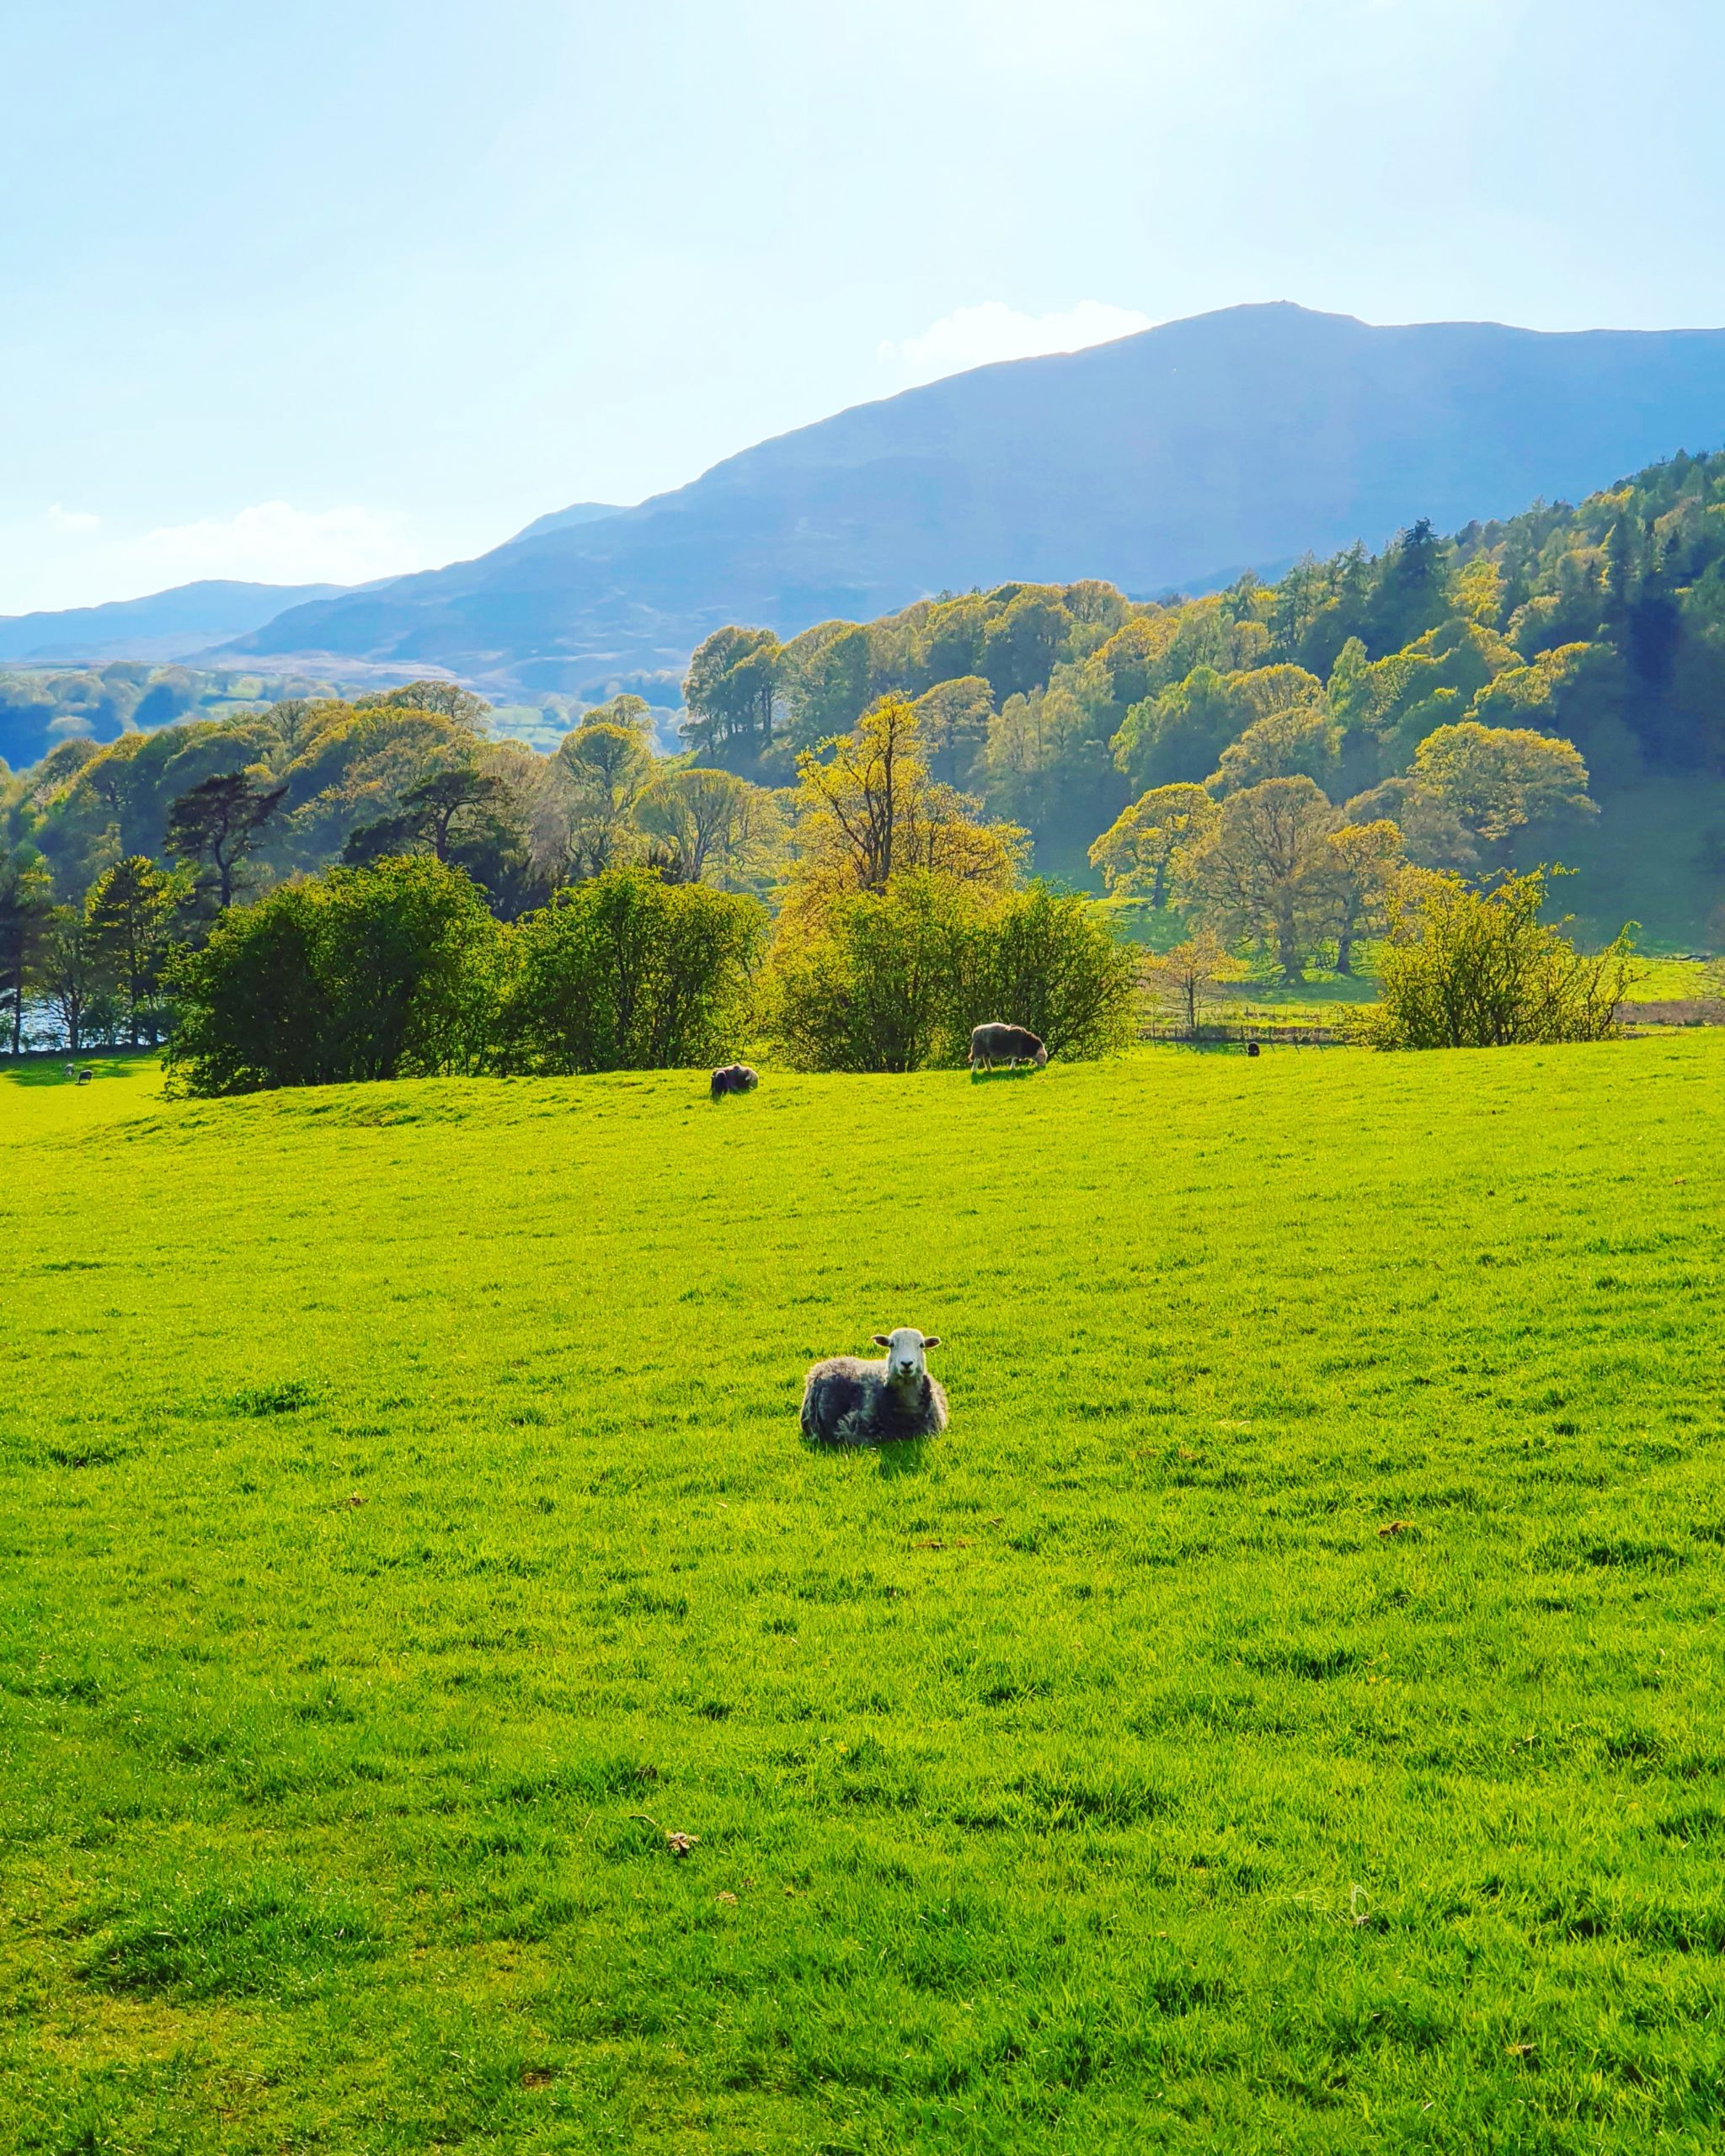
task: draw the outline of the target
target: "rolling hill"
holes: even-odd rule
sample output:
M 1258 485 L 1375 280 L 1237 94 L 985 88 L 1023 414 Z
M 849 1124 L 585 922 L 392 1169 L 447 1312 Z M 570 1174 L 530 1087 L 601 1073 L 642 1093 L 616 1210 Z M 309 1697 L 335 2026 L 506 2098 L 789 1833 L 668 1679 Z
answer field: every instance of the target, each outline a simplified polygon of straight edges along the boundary
M 628 670 L 676 667 L 713 627 L 741 619 L 791 633 L 831 615 L 867 618 L 940 589 L 1098 575 L 1138 594 L 1207 586 L 1362 539 L 1376 545 L 1420 515 L 1444 527 L 1515 511 L 1536 497 L 1574 497 L 1676 449 L 1702 450 L 1725 440 L 1725 331 L 1541 333 L 1482 323 L 1382 327 L 1279 303 L 1234 308 L 1167 325 L 1085 351 L 989 366 L 843 413 L 729 457 L 691 484 L 615 515 L 538 526 L 475 560 L 290 609 L 228 646 L 238 655 L 329 655 L 450 668 L 493 690 L 575 690 Z

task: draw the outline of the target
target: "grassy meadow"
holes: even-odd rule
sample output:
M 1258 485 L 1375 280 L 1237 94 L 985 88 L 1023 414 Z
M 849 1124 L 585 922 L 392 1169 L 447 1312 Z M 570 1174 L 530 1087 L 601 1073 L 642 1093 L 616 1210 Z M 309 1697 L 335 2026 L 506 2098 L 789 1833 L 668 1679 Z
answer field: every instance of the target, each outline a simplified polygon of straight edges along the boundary
M 1573 1048 L 1410 1056 L 1157 1053 L 1008 1081 L 779 1076 L 714 1107 L 697 1075 L 377 1085 L 203 1103 L 164 1102 L 151 1065 L 115 1059 L 80 1090 L 42 1063 L 0 1080 L 0 2147 L 48 2156 L 421 2151 L 1020 2152 L 1712 2150 L 1725 2127 L 1725 1033 Z M 804 1367 L 900 1322 L 942 1334 L 952 1428 L 927 1446 L 820 1456 L 796 1432 Z

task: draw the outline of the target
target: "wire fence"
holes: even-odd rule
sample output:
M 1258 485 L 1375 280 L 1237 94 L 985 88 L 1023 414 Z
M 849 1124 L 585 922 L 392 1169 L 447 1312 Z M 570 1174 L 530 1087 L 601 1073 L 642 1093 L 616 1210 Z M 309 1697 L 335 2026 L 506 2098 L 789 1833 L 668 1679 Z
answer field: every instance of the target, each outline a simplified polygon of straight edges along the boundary
M 1200 1046 L 1267 1045 L 1322 1048 L 1359 1046 L 1359 1037 L 1351 1028 L 1331 1026 L 1218 1022 L 1199 1022 L 1196 1026 L 1168 1022 L 1141 1022 L 1137 1029 L 1138 1040 Z

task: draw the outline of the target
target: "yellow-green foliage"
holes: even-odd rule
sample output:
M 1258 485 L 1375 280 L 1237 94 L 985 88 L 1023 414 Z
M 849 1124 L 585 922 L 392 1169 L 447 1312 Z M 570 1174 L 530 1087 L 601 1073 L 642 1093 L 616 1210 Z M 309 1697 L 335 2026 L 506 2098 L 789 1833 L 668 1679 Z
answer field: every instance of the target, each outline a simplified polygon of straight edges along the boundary
M 165 1105 L 139 1068 L 75 1090 L 48 1064 L 0 1081 L 6 1371 L 0 1401 L 0 2147 L 237 2156 L 291 2150 L 1056 2152 L 1710 2149 L 1725 2123 L 1724 1492 L 1721 1364 L 1725 1042 L 1716 1035 L 1483 1055 L 1149 1056 L 1008 1084 L 782 1076 L 715 1107 L 700 1076 L 424 1082 Z M 952 1428 L 921 1451 L 818 1456 L 795 1433 L 804 1365 L 900 1321 L 940 1333 Z

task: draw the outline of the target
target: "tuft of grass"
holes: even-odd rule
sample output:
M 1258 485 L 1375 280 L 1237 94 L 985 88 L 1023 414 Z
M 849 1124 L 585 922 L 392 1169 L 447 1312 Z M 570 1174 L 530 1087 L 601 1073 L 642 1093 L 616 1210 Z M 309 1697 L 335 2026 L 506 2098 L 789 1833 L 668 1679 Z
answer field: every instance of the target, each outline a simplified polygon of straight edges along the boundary
M 786 2148 L 1006 2156 L 1144 2149 L 1699 2151 L 1725 2128 L 1725 1678 L 1724 1038 L 1700 1033 L 1586 1048 L 1418 1056 L 1140 1056 L 995 1088 L 967 1079 L 765 1076 L 744 1118 L 706 1115 L 704 1073 L 538 1082 L 433 1081 L 195 1103 L 165 1102 L 146 1062 L 84 1089 L 0 1078 L 0 1240 L 27 1257 L 6 1279 L 7 1380 L 0 1404 L 0 2148 L 216 2152 Z M 937 1334 L 952 1426 L 928 1444 L 828 1454 L 800 1444 L 795 1416 L 805 1365 L 902 1321 Z
M 128 1896 L 126 1911 L 101 1928 L 100 1938 L 77 1967 L 79 1978 L 115 1996 L 172 1999 L 176 2004 L 256 1997 L 282 2002 L 316 1993 L 343 1967 L 376 1956 L 380 1940 L 370 1920 L 344 1897 L 312 1892 L 297 1881 L 249 1877 L 223 1882 L 181 1881 Z
M 232 1396 L 230 1404 L 234 1412 L 253 1417 L 296 1413 L 312 1405 L 317 1396 L 315 1388 L 306 1381 L 293 1380 L 270 1385 L 243 1388 Z

